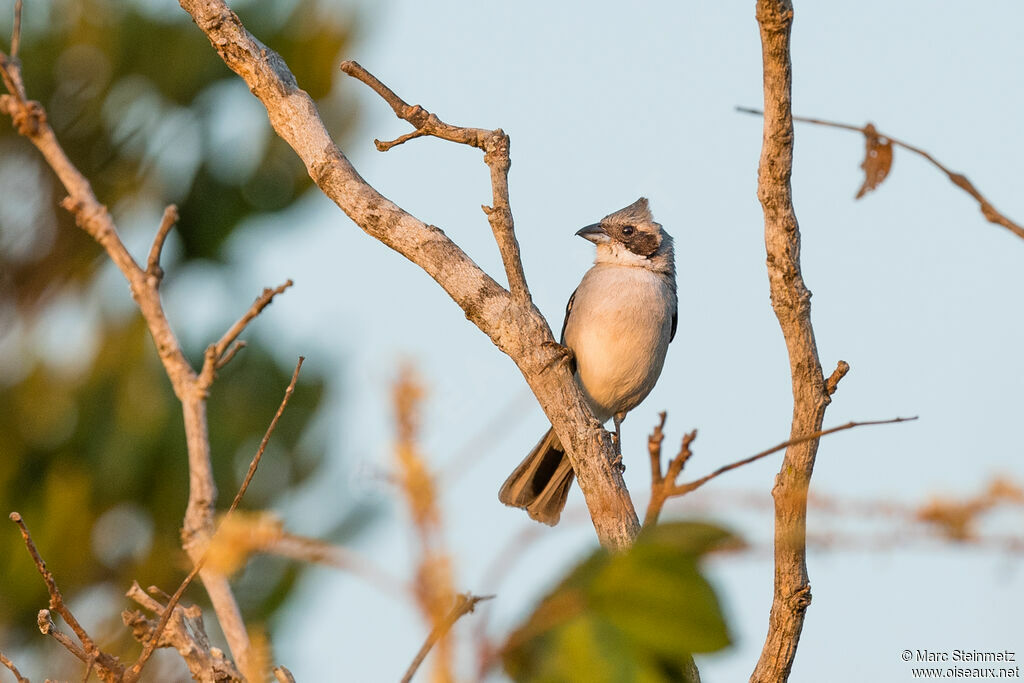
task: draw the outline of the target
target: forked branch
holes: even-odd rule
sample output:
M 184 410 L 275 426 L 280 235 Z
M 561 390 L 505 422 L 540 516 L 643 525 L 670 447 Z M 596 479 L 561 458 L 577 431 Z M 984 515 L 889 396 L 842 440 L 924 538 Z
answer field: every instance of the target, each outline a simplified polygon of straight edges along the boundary
M 516 363 L 566 449 L 585 497 L 600 542 L 608 548 L 621 549 L 629 546 L 641 528 L 620 472 L 614 465 L 616 453 L 611 435 L 594 420 L 569 369 L 558 361 L 563 356 L 547 322 L 529 299 L 515 245 L 507 189 L 508 154 L 505 133 L 490 130 L 481 142 L 491 174 L 493 201 L 489 212 L 512 292 L 507 291 L 485 272 L 439 228 L 427 224 L 395 205 L 362 178 L 333 141 L 308 94 L 301 89 L 282 58 L 250 34 L 223 0 L 179 0 L 179 4 L 190 14 L 228 67 L 241 77 L 266 108 L 272 127 L 302 160 L 317 186 L 363 230 L 418 265 L 450 295 L 470 320 Z M 380 83 L 349 63 L 345 68 L 359 74 L 401 114 L 407 114 L 425 134 L 434 132 L 451 137 L 474 136 L 430 118 L 430 113 L 410 107 Z
M 863 426 L 894 424 L 917 420 L 918 416 L 866 421 L 853 421 L 831 428 L 817 431 L 811 434 L 788 440 L 753 455 L 722 466 L 710 473 L 690 482 L 677 484 L 676 480 L 692 454 L 690 447 L 696 436 L 696 429 L 684 435 L 679 452 L 670 461 L 665 476 L 661 474 L 660 466 L 661 446 L 663 440 L 664 412 L 660 424 L 656 426 L 649 439 L 649 446 L 652 468 L 652 493 L 644 523 L 645 527 L 656 523 L 665 501 L 670 498 L 684 496 L 723 474 L 754 462 L 790 447 L 806 443 L 831 434 Z

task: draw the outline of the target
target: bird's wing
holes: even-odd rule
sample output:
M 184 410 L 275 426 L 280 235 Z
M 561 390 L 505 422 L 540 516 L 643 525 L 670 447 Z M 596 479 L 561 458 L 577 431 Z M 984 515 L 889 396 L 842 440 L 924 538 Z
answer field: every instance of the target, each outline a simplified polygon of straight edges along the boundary
M 675 336 L 677 331 L 678 321 L 678 308 L 673 312 L 671 326 L 670 338 L 669 342 L 671 343 Z
M 578 288 L 576 289 L 570 297 L 567 303 L 559 343 L 563 345 L 565 344 L 565 332 L 568 320 L 574 304 L 574 301 Z M 674 323 L 673 325 L 673 333 L 674 331 Z

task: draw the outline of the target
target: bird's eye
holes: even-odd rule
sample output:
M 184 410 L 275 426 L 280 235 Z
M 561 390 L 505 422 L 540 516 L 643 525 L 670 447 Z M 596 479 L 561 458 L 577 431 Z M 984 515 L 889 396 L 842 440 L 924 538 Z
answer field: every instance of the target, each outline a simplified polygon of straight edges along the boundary
M 627 226 L 622 227 L 621 231 L 624 236 L 628 237 L 634 234 L 635 230 L 634 226 L 627 225 Z

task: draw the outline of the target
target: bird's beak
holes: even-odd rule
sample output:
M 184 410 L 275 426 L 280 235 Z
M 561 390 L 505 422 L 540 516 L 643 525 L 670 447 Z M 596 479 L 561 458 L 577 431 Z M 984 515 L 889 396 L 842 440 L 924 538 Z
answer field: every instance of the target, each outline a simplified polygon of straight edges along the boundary
M 601 225 L 600 223 L 588 225 L 576 232 L 576 235 L 581 237 L 596 244 L 607 243 L 610 239 L 607 233 Z

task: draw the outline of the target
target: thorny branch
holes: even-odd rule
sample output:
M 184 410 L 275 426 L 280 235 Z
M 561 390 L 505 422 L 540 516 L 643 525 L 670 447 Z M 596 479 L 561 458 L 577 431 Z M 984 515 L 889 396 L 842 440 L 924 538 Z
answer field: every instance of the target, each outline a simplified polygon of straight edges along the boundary
M 896 146 L 907 150 L 922 157 L 946 175 L 952 183 L 967 193 L 978 202 L 981 212 L 989 222 L 1003 227 L 1024 240 L 1024 228 L 997 210 L 981 193 L 965 175 L 953 171 L 941 163 L 927 151 L 876 130 L 872 124 L 868 123 L 860 127 L 854 125 L 808 117 L 792 116 L 794 121 L 858 132 L 867 137 L 881 138 Z M 761 110 L 744 107 L 736 107 L 737 111 L 757 115 L 764 115 Z

